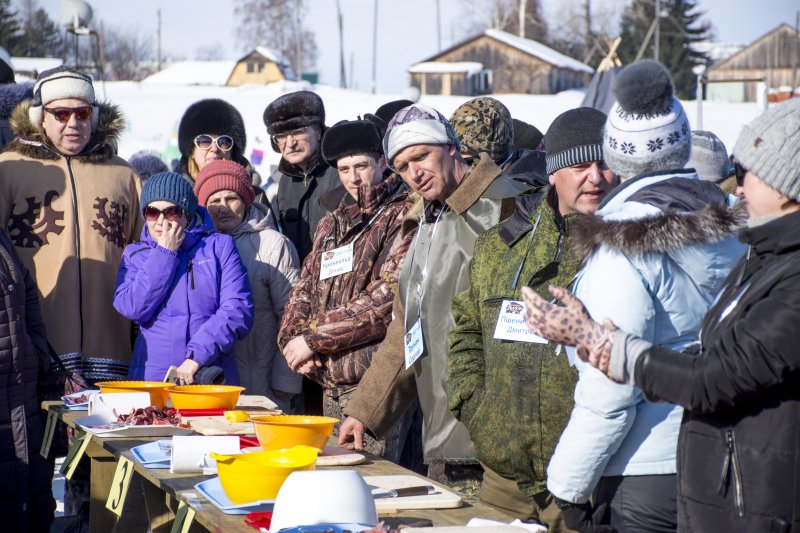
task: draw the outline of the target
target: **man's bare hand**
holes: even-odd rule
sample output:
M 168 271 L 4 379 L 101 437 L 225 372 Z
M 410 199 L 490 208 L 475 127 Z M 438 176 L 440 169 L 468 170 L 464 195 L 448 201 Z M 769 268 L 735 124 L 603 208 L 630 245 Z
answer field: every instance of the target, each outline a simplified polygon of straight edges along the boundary
M 300 368 L 308 361 L 311 359 L 314 353 L 310 348 L 302 335 L 301 335 L 294 338 L 287 343 L 283 350 L 283 354 L 286 359 L 289 366 L 294 372 L 300 372 Z
M 346 449 L 353 450 L 363 450 L 364 448 L 363 442 L 366 429 L 364 424 L 358 420 L 352 417 L 346 417 L 342 423 L 339 430 L 339 446 Z

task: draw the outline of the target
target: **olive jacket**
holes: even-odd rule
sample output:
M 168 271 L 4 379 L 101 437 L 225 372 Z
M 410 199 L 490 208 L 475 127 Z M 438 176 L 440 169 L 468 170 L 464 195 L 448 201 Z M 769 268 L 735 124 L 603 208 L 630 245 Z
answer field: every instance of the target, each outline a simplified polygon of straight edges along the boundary
M 423 449 L 425 462 L 475 463 L 477 459 L 467 430 L 449 411 L 445 385 L 447 374 L 447 335 L 455 324 L 449 307 L 454 297 L 469 286 L 469 264 L 475 239 L 513 211 L 515 197 L 527 187 L 508 178 L 486 153 L 473 162 L 463 180 L 444 204 L 427 202 L 420 198 L 403 222 L 403 234 L 416 230 L 417 234 L 401 271 L 394 313 L 398 320 L 393 321 L 380 348 L 373 358 L 373 366 L 365 373 L 355 397 L 345 409 L 345 413 L 363 422 L 371 432 L 378 434 L 392 427 L 413 400 L 413 387 L 408 386 L 409 371 L 405 371 L 403 338 L 417 320 L 419 307 L 425 351 L 412 367 L 423 416 Z M 417 284 L 422 289 L 422 301 L 418 299 Z
M 516 481 L 522 493 L 529 498 L 546 489 L 546 468 L 571 413 L 577 373 L 560 346 L 549 343 L 501 340 L 494 337 L 503 300 L 521 301 L 521 288 L 528 285 L 546 298 L 549 283 L 567 287 L 579 270 L 580 260 L 567 245 L 568 230 L 576 214 L 561 218 L 553 207 L 554 189 L 541 190 L 529 205 L 533 209 L 525 223 L 513 217 L 480 236 L 475 244 L 469 287 L 455 298 L 451 307 L 456 326 L 448 337 L 449 342 L 447 390 L 450 408 L 454 416 L 466 425 L 480 461 L 498 474 Z M 542 201 L 549 194 L 551 201 Z M 520 314 L 525 307 L 518 305 Z

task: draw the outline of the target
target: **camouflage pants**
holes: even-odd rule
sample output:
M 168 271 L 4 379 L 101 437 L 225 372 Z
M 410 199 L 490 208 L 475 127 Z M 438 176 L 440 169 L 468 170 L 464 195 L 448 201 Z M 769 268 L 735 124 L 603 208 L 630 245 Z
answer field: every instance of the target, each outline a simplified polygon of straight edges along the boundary
M 401 421 L 394 425 L 383 438 L 377 440 L 365 433 L 363 442 L 364 446 L 364 451 L 384 458 L 394 463 L 399 463 L 405 438 L 401 442 L 401 437 L 406 433 L 402 431 L 402 418 Z M 345 417 L 343 411 L 348 403 L 354 395 L 355 391 L 351 391 L 341 394 L 337 399 L 325 394 L 323 396 L 323 412 L 325 416 L 337 418 L 341 421 Z M 334 427 L 333 435 L 338 438 L 341 422 L 339 422 Z

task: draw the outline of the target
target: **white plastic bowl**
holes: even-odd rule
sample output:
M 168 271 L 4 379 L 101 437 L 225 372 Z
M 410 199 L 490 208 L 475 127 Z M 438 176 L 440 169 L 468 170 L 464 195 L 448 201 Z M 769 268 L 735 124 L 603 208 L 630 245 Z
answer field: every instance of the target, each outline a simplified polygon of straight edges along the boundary
M 276 498 L 270 531 L 275 532 L 291 527 L 325 524 L 360 524 L 375 526 L 378 522 L 375 504 L 371 491 L 361 475 L 353 470 L 316 470 L 312 471 L 298 471 L 290 474 L 280 489 Z

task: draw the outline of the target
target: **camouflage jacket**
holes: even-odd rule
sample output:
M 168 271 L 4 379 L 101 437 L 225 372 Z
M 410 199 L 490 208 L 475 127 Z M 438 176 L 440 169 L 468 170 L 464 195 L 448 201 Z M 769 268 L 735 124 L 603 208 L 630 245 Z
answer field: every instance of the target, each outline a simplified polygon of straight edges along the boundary
M 449 336 L 447 395 L 451 413 L 466 425 L 480 461 L 502 476 L 516 480 L 522 493 L 529 497 L 546 489 L 546 467 L 571 413 L 577 372 L 569 365 L 565 351 L 555 345 L 500 340 L 493 338 L 503 300 L 521 300 L 521 287 L 526 285 L 546 296 L 548 284 L 569 285 L 579 268 L 580 261 L 565 243 L 568 228 L 574 216 L 556 218 L 553 207 L 552 188 L 528 196 L 527 206 L 533 211 L 522 217 L 519 210 L 511 217 L 479 237 L 475 245 L 471 266 L 470 287 L 453 300 L 452 311 L 456 324 Z
M 391 311 L 402 262 L 414 234 L 400 236 L 401 220 L 411 207 L 406 190 L 399 177 L 393 175 L 381 184 L 371 187 L 362 186 L 359 190 L 359 202 L 353 203 L 349 195 L 320 221 L 315 234 L 312 251 L 305 259 L 299 280 L 285 309 L 278 338 L 281 349 L 294 337 L 302 335 L 310 348 L 323 358 L 324 366 L 310 377 L 322 385 L 328 395 L 335 397 L 356 386 L 370 364 L 372 356 L 386 333 L 386 329 L 392 318 Z M 353 252 L 353 268 L 351 272 L 320 280 L 322 256 L 327 251 L 349 244 L 357 237 Z

